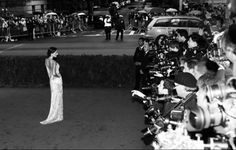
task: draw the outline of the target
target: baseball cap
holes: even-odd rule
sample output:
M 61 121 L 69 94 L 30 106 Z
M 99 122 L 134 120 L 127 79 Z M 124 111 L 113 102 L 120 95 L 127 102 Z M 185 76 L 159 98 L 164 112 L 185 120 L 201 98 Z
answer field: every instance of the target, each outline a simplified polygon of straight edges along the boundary
M 195 77 L 191 74 L 187 72 L 182 72 L 178 73 L 176 76 L 175 74 L 174 81 L 175 83 L 191 88 L 196 88 L 197 86 L 197 81 Z

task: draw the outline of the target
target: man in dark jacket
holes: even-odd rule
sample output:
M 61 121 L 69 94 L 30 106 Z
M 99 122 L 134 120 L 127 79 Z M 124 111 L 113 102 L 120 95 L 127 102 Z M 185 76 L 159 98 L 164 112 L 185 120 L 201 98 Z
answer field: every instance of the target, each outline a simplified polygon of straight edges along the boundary
M 151 62 L 151 57 L 149 43 L 149 39 L 147 38 L 144 39 L 144 44 L 143 48 L 144 50 L 144 54 L 141 65 L 142 69 L 142 75 L 143 73 L 141 81 L 143 85 L 146 85 L 147 84 L 150 77 L 149 72 L 149 68 L 147 68 L 148 64 L 149 66 Z
M 120 39 L 123 40 L 123 34 L 125 27 L 125 23 L 122 15 L 119 15 L 119 17 L 116 23 L 116 28 L 117 32 L 116 36 L 116 40 L 118 40 L 119 36 L 120 33 L 121 35 Z
M 30 40 L 34 40 L 33 29 L 34 31 L 35 23 L 33 18 L 29 18 L 28 20 L 27 18 L 26 24 L 28 32 L 28 35 Z
M 142 62 L 145 54 L 144 49 L 144 38 L 140 37 L 142 38 L 139 38 L 138 43 L 138 47 L 136 49 L 134 54 L 133 59 L 135 66 L 135 85 L 134 90 L 139 90 L 140 88 L 140 84 L 142 73 L 143 75 L 142 68 Z

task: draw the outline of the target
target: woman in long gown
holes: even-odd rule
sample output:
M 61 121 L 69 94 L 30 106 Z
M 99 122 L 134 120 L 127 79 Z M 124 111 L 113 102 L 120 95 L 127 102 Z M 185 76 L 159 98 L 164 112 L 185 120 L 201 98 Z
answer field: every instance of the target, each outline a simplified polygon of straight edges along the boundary
M 46 120 L 39 122 L 44 125 L 60 121 L 64 120 L 63 119 L 63 90 L 62 77 L 59 71 L 59 65 L 55 59 L 56 59 L 58 54 L 57 50 L 58 49 L 54 47 L 50 47 L 48 50 L 47 54 L 48 56 L 45 60 L 45 64 L 48 75 L 49 76 L 51 93 L 51 101 L 50 110 L 48 116 Z

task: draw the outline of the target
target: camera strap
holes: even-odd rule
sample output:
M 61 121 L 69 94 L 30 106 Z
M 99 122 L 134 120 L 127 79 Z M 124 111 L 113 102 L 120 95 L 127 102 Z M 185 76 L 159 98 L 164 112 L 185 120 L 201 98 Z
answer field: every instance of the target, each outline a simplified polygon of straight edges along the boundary
M 173 110 L 182 105 L 183 105 L 190 100 L 194 99 L 195 97 L 196 99 L 196 92 L 193 92 L 189 94 L 189 96 L 188 94 L 186 98 L 178 102 L 175 106 L 170 109 L 169 110 L 163 117 L 167 117 L 171 112 Z

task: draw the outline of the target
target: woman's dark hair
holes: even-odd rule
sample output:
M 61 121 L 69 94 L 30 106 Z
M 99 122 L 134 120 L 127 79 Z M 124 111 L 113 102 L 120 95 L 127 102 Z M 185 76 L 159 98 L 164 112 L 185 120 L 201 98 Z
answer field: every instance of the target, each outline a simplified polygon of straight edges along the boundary
M 155 42 L 155 45 L 159 47 L 165 45 L 167 42 L 167 38 L 169 38 L 165 35 L 161 34 L 162 35 L 157 36 L 154 42 Z M 161 39 L 161 41 L 159 40 Z M 159 42 L 160 41 L 160 44 Z
M 188 34 L 187 30 L 183 29 L 177 29 L 176 31 L 180 36 L 184 36 L 187 41 L 189 35 Z
M 215 73 L 217 73 L 218 69 L 219 69 L 219 65 L 215 62 L 209 59 L 206 61 L 206 66 L 207 70 L 211 71 Z
M 200 49 L 206 49 L 208 46 L 209 45 L 206 39 L 203 38 L 205 37 L 203 37 L 197 33 L 192 33 L 189 38 L 193 39 L 191 40 L 197 43 L 198 47 L 200 47 Z
M 198 33 L 193 32 L 195 33 L 193 33 L 188 37 L 192 39 L 192 41 L 196 42 L 199 46 L 199 42 L 201 37 Z
M 169 47 L 173 48 L 177 47 L 175 48 L 180 49 L 179 42 L 177 41 L 172 41 L 169 43 Z
M 141 37 L 138 39 L 144 41 L 146 39 L 143 37 Z
M 47 57 L 50 57 L 52 53 L 53 53 L 58 49 L 55 47 L 50 47 L 47 52 Z

